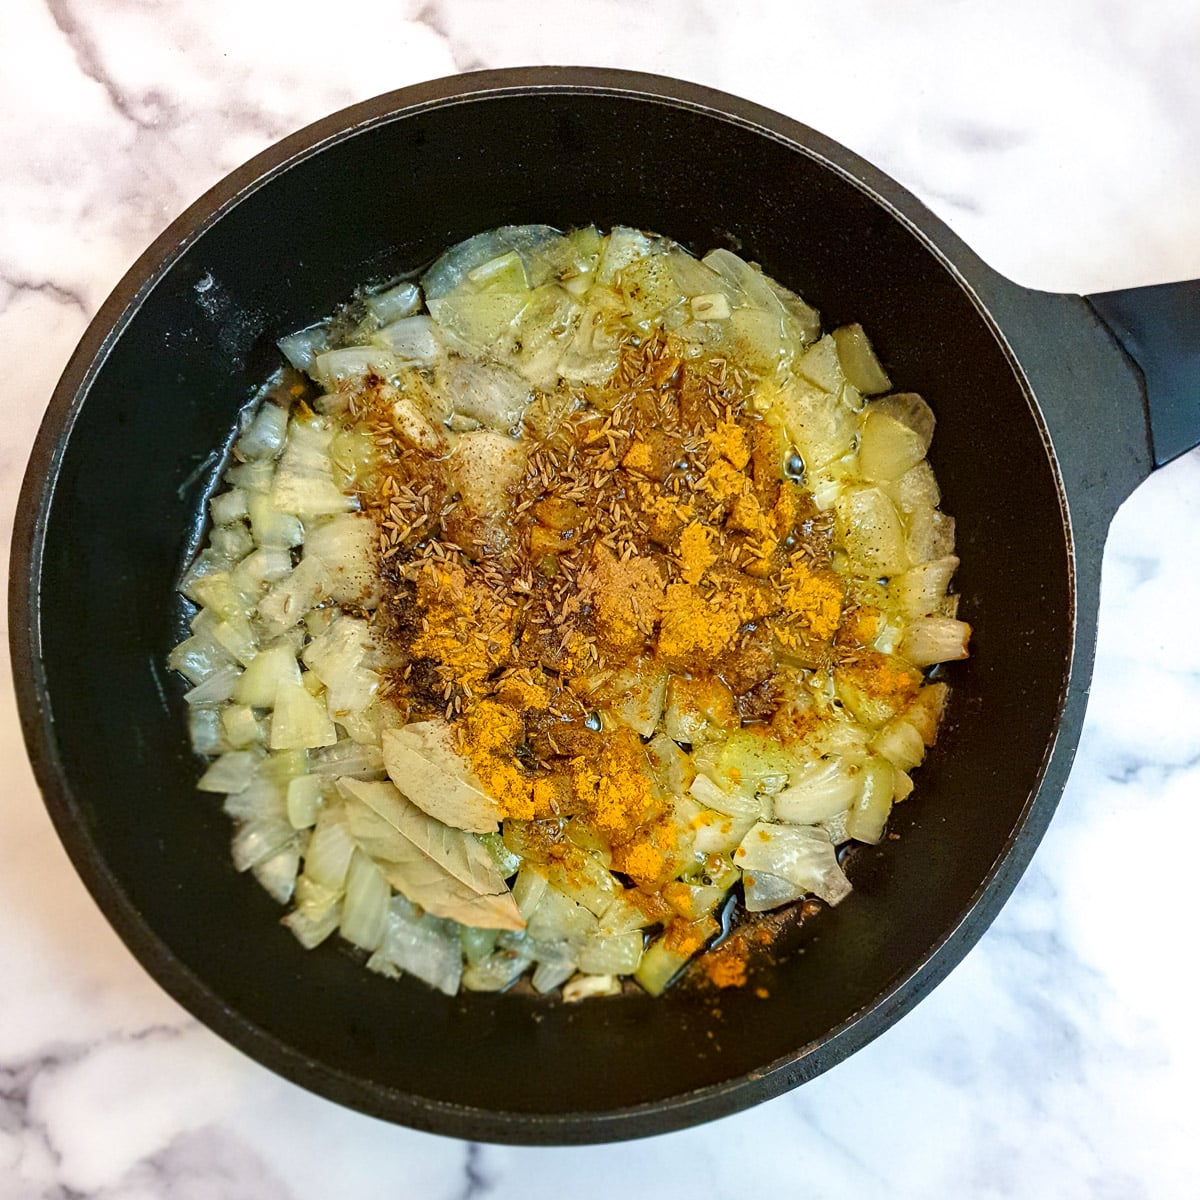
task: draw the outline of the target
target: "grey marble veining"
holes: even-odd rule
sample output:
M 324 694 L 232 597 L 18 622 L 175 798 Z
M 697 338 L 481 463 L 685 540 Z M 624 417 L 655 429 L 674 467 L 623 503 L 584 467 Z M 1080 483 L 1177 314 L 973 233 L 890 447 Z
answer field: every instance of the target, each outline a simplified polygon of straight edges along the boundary
M 385 1125 L 331 1105 L 276 1079 L 196 1025 L 143 974 L 95 910 L 53 836 L 24 758 L 11 693 L 0 695 L 0 963 L 0 1199 L 306 1200 L 333 1196 L 548 1200 L 673 1194 L 888 1197 L 1186 1198 L 1200 1195 L 1194 1148 L 1200 1033 L 1193 1012 L 1192 836 L 1200 803 L 1200 554 L 1200 457 L 1192 453 L 1148 479 L 1117 515 L 1106 554 L 1095 682 L 1077 764 L 1055 821 L 1009 906 L 949 980 L 875 1043 L 798 1092 L 714 1125 L 625 1146 L 546 1151 L 470 1146 Z M 275 139 L 345 104 L 410 82 L 477 67 L 553 62 L 622 66 L 691 78 L 775 107 L 849 144 L 916 192 L 991 264 L 1026 285 L 1079 292 L 1200 275 L 1200 10 L 1192 0 L 1014 0 L 1010 2 L 667 0 L 653 8 L 633 0 L 365 0 L 341 12 L 308 0 L 283 5 L 214 0 L 10 0 L 0 8 L 0 163 L 0 346 L 5 368 L 0 473 L 5 548 L 24 462 L 49 392 L 88 319 L 123 272 L 168 220 L 227 171 Z

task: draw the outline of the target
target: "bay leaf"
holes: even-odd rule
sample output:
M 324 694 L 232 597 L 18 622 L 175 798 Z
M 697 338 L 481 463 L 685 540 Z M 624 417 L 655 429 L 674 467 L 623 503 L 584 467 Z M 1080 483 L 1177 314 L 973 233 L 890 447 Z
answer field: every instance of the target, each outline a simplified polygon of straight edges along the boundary
M 474 834 L 442 824 L 404 797 L 393 784 L 342 779 L 338 785 L 345 800 L 350 831 L 365 853 L 371 854 L 394 889 L 435 916 L 453 919 L 478 928 L 523 929 L 525 923 L 488 849 Z
M 391 781 L 415 804 L 427 814 L 448 826 L 477 833 L 496 832 L 502 814 L 495 800 L 485 792 L 466 759 L 455 749 L 452 729 L 446 721 L 432 720 L 383 731 L 382 742 L 385 768 Z

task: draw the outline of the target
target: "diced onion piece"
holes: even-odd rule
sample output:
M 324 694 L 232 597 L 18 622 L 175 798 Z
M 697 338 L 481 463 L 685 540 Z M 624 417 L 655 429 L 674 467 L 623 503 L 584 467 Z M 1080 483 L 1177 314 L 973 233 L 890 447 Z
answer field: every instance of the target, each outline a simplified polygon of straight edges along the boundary
M 247 505 L 254 541 L 259 547 L 279 547 L 288 548 L 300 545 L 304 539 L 304 529 L 301 521 L 293 514 L 282 511 L 277 507 L 271 494 L 251 494 Z
M 862 429 L 859 451 L 859 468 L 863 478 L 874 481 L 897 480 L 924 458 L 926 447 L 918 434 L 897 419 L 873 408 L 868 414 Z
M 593 975 L 628 975 L 633 973 L 639 964 L 643 953 L 643 935 L 639 931 L 604 936 L 598 933 L 588 936 L 578 943 L 577 961 L 580 972 Z
M 307 555 L 287 577 L 275 584 L 259 603 L 259 614 L 273 632 L 279 634 L 292 627 L 312 608 L 326 600 L 333 586 L 329 572 L 323 560 Z
M 182 674 L 193 684 L 200 684 L 221 670 L 230 667 L 234 660 L 224 647 L 205 637 L 193 636 L 178 644 L 168 655 L 168 666 Z
M 835 506 L 843 539 L 855 574 L 871 576 L 890 576 L 904 571 L 909 566 L 903 526 L 894 505 L 884 492 L 875 487 L 853 488 L 841 496 Z
M 759 813 L 733 816 L 710 810 L 700 813 L 693 822 L 693 847 L 696 853 L 710 855 L 730 852 L 739 845 L 748 830 L 759 819 Z
M 815 894 L 831 905 L 838 904 L 852 889 L 837 861 L 835 848 L 824 830 L 814 826 L 777 825 L 760 822 L 749 831 L 734 855 L 735 864 L 742 870 L 747 910 L 753 912 L 773 908 L 809 893 Z
M 284 446 L 289 415 L 287 410 L 271 402 L 263 402 L 247 428 L 235 445 L 235 452 L 245 459 L 275 458 Z
M 620 980 L 614 975 L 589 975 L 581 974 L 570 980 L 563 988 L 563 999 L 567 1004 L 598 997 L 619 995 L 622 991 Z
M 552 862 L 547 869 L 549 882 L 596 917 L 606 911 L 621 887 L 595 853 L 586 853 L 569 868 L 560 862 Z
M 517 426 L 532 398 L 532 392 L 528 382 L 504 366 L 455 357 L 445 365 L 442 384 L 454 398 L 454 412 L 473 418 L 497 432 L 506 433 Z
M 643 661 L 636 666 L 614 675 L 607 687 L 608 693 L 616 698 L 609 707 L 620 722 L 632 728 L 642 737 L 650 737 L 658 731 L 664 708 L 668 679 L 667 671 L 649 661 Z
M 261 494 L 270 490 L 275 477 L 275 463 L 267 459 L 258 459 L 236 464 L 226 471 L 225 480 L 228 484 L 254 494 Z
M 197 784 L 198 790 L 219 793 L 238 793 L 248 787 L 264 755 L 260 749 L 230 750 L 211 763 Z
M 968 643 L 972 628 L 965 622 L 940 616 L 921 617 L 910 623 L 901 642 L 899 650 L 903 657 L 916 666 L 927 666 L 937 663 L 965 659 L 968 655 Z
M 279 340 L 277 344 L 280 350 L 295 369 L 308 373 L 317 355 L 326 350 L 329 344 L 329 333 L 327 325 L 322 323 L 296 332 Z
M 420 288 L 414 282 L 405 282 L 365 297 L 364 304 L 371 316 L 384 325 L 408 318 L 419 311 L 422 301 Z
M 304 421 L 293 421 L 289 427 L 287 442 L 277 468 L 270 494 L 277 509 L 306 519 L 350 511 L 357 505 L 354 498 L 339 488 L 333 479 L 330 449 L 334 430 L 328 418 L 315 417 Z
M 296 833 L 287 822 L 276 818 L 264 818 L 244 822 L 235 833 L 232 844 L 232 860 L 236 871 L 243 872 L 272 857 L 294 842 Z
M 527 931 L 529 936 L 538 940 L 550 941 L 584 937 L 597 930 L 598 923 L 596 917 L 586 908 L 552 886 L 547 886 L 531 915 L 527 917 Z
M 647 928 L 652 922 L 641 907 L 627 899 L 626 894 L 618 894 L 599 920 L 597 932 L 603 934 L 619 934 Z
M 952 555 L 916 565 L 890 581 L 889 591 L 896 601 L 904 617 L 913 619 L 934 614 L 945 597 L 950 580 L 959 565 L 959 559 Z
M 948 693 L 948 686 L 944 683 L 931 683 L 922 687 L 903 715 L 914 727 L 928 746 L 934 745 Z
M 650 995 L 659 996 L 687 963 L 721 928 L 713 917 L 706 917 L 691 923 L 681 921 L 675 922 L 646 948 L 633 977 Z
M 209 756 L 219 754 L 230 748 L 224 736 L 219 708 L 197 707 L 193 706 L 189 709 L 188 718 L 189 739 L 192 748 L 196 753 Z
M 860 792 L 847 817 L 846 830 L 850 838 L 870 844 L 877 844 L 882 837 L 884 827 L 892 806 L 895 786 L 895 773 L 891 764 L 885 757 L 873 756 L 863 765 Z
M 471 991 L 492 992 L 502 991 L 516 981 L 532 963 L 533 959 L 527 952 L 498 949 L 480 963 L 468 965 L 463 971 L 462 986 Z
M 260 744 L 264 739 L 263 729 L 249 706 L 240 704 L 231 704 L 222 709 L 222 719 L 225 735 L 230 745 L 240 748 Z
M 901 511 L 908 514 L 919 508 L 935 509 L 940 502 L 941 496 L 932 467 L 926 459 L 923 459 L 898 479 L 885 485 L 889 493 Z
M 340 923 L 341 911 L 340 899 L 329 906 L 315 912 L 301 905 L 285 916 L 282 923 L 289 928 L 298 941 L 308 950 L 314 949 L 336 931 Z
M 902 772 L 913 769 L 923 761 L 926 749 L 925 743 L 917 729 L 902 716 L 885 724 L 872 741 L 871 747 Z
M 831 395 L 807 381 L 796 377 L 781 386 L 765 381 L 756 388 L 756 404 L 780 417 L 789 436 L 799 451 L 809 474 L 843 456 L 850 450 L 858 425 L 858 417 L 845 405 L 833 403 Z
M 922 506 L 913 509 L 908 518 L 908 529 L 906 541 L 906 551 L 912 564 L 920 564 L 952 555 L 955 547 L 955 524 L 953 519 L 938 511 Z
M 935 416 L 929 406 L 918 393 L 897 393 L 871 401 L 871 412 L 887 415 L 903 424 L 916 433 L 922 443 L 923 453 L 927 451 L 931 443 L 936 422 Z
M 308 531 L 304 547 L 304 557 L 317 559 L 325 565 L 328 582 L 328 599 L 336 604 L 353 606 L 367 610 L 377 607 L 380 597 L 380 584 L 378 570 L 378 531 L 373 518 L 366 513 L 349 513 L 336 516 Z
M 369 857 L 356 849 L 351 858 L 345 885 L 346 892 L 343 903 L 339 930 L 342 937 L 363 949 L 373 951 L 379 948 L 386 930 L 391 889 L 382 871 Z
M 690 794 L 703 805 L 726 815 L 736 817 L 751 817 L 756 820 L 762 816 L 762 805 L 757 799 L 736 791 L 729 791 L 719 786 L 708 776 L 699 772 L 691 783 Z
M 337 721 L 349 714 L 366 709 L 373 702 L 379 686 L 379 676 L 361 666 L 370 634 L 365 620 L 338 615 L 325 632 L 313 640 L 304 651 L 304 660 L 309 669 L 326 687 L 326 703 L 331 718 Z
M 223 807 L 224 812 L 234 819 L 247 821 L 267 818 L 284 819 L 286 812 L 285 794 L 282 785 L 265 774 L 262 769 L 264 764 L 260 764 L 255 776 L 248 786 L 236 793 L 227 795 Z
M 251 661 L 238 681 L 234 696 L 238 703 L 256 708 L 268 708 L 274 705 L 277 693 L 282 685 L 288 684 L 299 685 L 301 676 L 300 668 L 290 647 L 282 643 L 277 643 L 261 650 Z
M 219 669 L 198 685 L 185 693 L 184 699 L 189 705 L 196 706 L 202 705 L 209 706 L 216 705 L 228 700 L 234 694 L 242 672 L 236 667 L 231 665 Z
M 859 765 L 840 757 L 836 756 L 813 762 L 792 775 L 788 787 L 774 796 L 774 812 L 777 820 L 800 825 L 809 825 L 821 822 L 850 807 L 858 798 L 862 784 Z
M 468 926 L 459 926 L 461 949 L 469 965 L 479 965 L 494 951 L 500 930 L 492 929 L 484 929 Z
M 294 840 L 274 855 L 255 864 L 252 868 L 252 872 L 259 883 L 273 899 L 282 904 L 288 903 L 292 897 L 300 861 L 300 847 Z
M 290 550 L 282 546 L 259 548 L 246 557 L 233 572 L 232 583 L 245 594 L 260 596 L 268 584 L 279 581 L 291 573 L 292 561 Z
M 435 261 L 420 281 L 429 307 L 433 312 L 433 301 L 460 287 L 470 272 L 510 251 L 517 251 L 529 269 L 546 248 L 563 239 L 557 230 L 545 225 L 505 226 L 478 234 L 455 245 Z M 535 271 L 535 282 L 542 282 Z
M 240 615 L 236 615 L 226 620 L 218 622 L 212 630 L 212 638 L 244 666 L 249 664 L 259 651 L 257 639 L 248 619 Z
M 340 777 L 369 781 L 381 780 L 385 775 L 382 751 L 378 746 L 359 744 L 353 741 L 346 740 L 317 751 L 313 757 L 311 767 L 313 773 L 332 780 Z
M 304 874 L 317 884 L 331 890 L 343 889 L 350 861 L 356 846 L 341 808 L 327 808 L 320 813 L 305 854 Z
M 188 596 L 204 607 L 210 609 L 222 619 L 227 620 L 237 616 L 246 616 L 249 604 L 246 595 L 227 571 L 222 571 L 204 575 L 194 580 Z
M 372 375 L 385 379 L 394 377 L 402 366 L 391 354 L 377 346 L 354 346 L 320 353 L 313 359 L 309 371 L 318 382 L 330 392 L 335 392 L 339 383 Z
M 323 702 L 309 693 L 302 683 L 282 683 L 277 690 L 271 727 L 270 743 L 271 749 L 295 749 L 324 747 L 334 744 L 337 739 L 336 731 Z
M 551 992 L 565 983 L 575 974 L 575 966 L 571 961 L 555 962 L 539 961 L 531 978 L 531 983 L 535 991 L 544 994 Z M 579 978 L 598 979 L 597 975 Z
M 802 376 L 826 392 L 836 395 L 840 392 L 845 380 L 837 344 L 832 336 L 826 335 L 810 346 L 795 364 L 795 370 Z
M 239 488 L 232 488 L 217 495 L 210 500 L 210 511 L 214 525 L 224 525 L 247 516 L 247 492 Z
M 652 249 L 652 241 L 641 231 L 628 227 L 618 226 L 613 228 L 604 246 L 596 273 L 596 281 L 604 285 L 612 284 L 620 273 L 638 260 L 650 254 Z
M 854 323 L 834 330 L 832 336 L 836 343 L 843 370 L 850 383 L 866 396 L 889 391 L 891 383 L 861 325 Z
M 312 827 L 316 822 L 321 809 L 322 797 L 322 779 L 315 775 L 301 775 L 293 778 L 288 782 L 286 796 L 286 809 L 289 822 L 296 829 L 304 829 Z
M 455 995 L 459 989 L 463 968 L 462 947 L 454 924 L 426 916 L 416 917 L 412 906 L 401 898 L 391 900 L 383 938 L 375 957 L 417 978 L 448 995 Z
M 703 264 L 721 277 L 733 291 L 740 303 L 776 317 L 782 317 L 785 311 L 782 301 L 763 273 L 729 250 L 719 248 L 708 253 L 702 260 Z

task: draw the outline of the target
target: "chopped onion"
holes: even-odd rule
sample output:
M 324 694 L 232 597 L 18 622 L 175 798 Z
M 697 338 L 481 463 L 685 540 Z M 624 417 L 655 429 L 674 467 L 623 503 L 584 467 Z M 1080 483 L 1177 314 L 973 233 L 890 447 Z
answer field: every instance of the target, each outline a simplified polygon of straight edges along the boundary
M 209 706 L 219 704 L 228 700 L 233 696 L 242 672 L 236 667 L 231 665 L 219 669 L 198 685 L 185 693 L 184 700 L 190 705 L 196 706 L 203 705 Z
M 318 748 L 334 744 L 337 739 L 336 731 L 323 702 L 309 693 L 302 683 L 281 683 L 276 693 L 270 740 L 271 749 Z
M 443 351 L 432 319 L 428 315 L 408 316 L 385 326 L 372 336 L 372 343 L 388 352 L 403 364 L 434 365 Z
M 369 781 L 379 780 L 384 777 L 383 755 L 378 746 L 362 745 L 346 739 L 316 752 L 312 762 L 312 771 L 323 778 L 334 779 L 339 777 Z
M 859 766 L 840 757 L 832 757 L 826 760 L 817 760 L 791 776 L 788 787 L 774 797 L 774 812 L 777 820 L 797 825 L 810 825 L 824 821 L 847 809 L 858 797 L 862 784 Z
M 295 656 L 290 647 L 283 643 L 276 643 L 261 650 L 251 661 L 237 683 L 234 697 L 238 703 L 255 708 L 268 708 L 273 706 L 280 687 L 287 684 L 298 685 L 301 679 L 301 672 Z
M 324 809 L 319 815 L 305 855 L 304 874 L 317 884 L 329 890 L 340 890 L 344 887 L 346 875 L 355 846 L 342 809 Z
M 835 849 L 826 832 L 815 826 L 759 824 L 750 829 L 734 856 L 734 861 L 742 871 L 747 910 L 756 912 L 775 907 L 812 892 L 833 906 L 850 894 L 851 886 L 837 862 Z
M 370 315 L 384 325 L 410 316 L 419 311 L 422 301 L 420 288 L 414 282 L 404 282 L 385 290 L 366 296 L 364 300 L 365 306 Z
M 836 343 L 842 367 L 849 382 L 866 396 L 888 391 L 891 387 L 890 381 L 861 325 L 851 324 L 834 330 L 832 336 Z
M 469 990 L 485 992 L 499 992 L 513 984 L 534 961 L 527 953 L 498 949 L 480 963 L 467 965 L 462 976 L 462 986 Z
M 900 652 L 909 662 L 922 667 L 941 662 L 965 659 L 968 655 L 968 643 L 971 632 L 970 624 L 942 616 L 930 616 L 916 619 L 910 623 L 901 641 Z
M 196 785 L 199 790 L 218 793 L 238 793 L 249 786 L 265 754 L 259 749 L 230 750 L 212 762 Z
M 253 865 L 252 870 L 256 879 L 272 898 L 282 904 L 288 903 L 293 895 L 301 854 L 298 842 L 294 841 L 272 856 Z
M 233 665 L 233 658 L 224 647 L 205 637 L 193 636 L 178 644 L 168 656 L 168 665 L 185 676 L 192 684 L 200 684 L 218 672 Z
M 293 844 L 296 836 L 295 832 L 287 822 L 277 818 L 264 818 L 247 821 L 240 825 L 234 836 L 232 846 L 232 858 L 235 869 L 241 873 L 267 860 Z
M 299 371 L 308 372 L 312 366 L 316 356 L 329 347 L 329 332 L 327 324 L 321 323 L 281 338 L 277 345 L 292 366 Z
M 290 780 L 287 786 L 286 799 L 286 810 L 288 819 L 294 829 L 305 829 L 314 826 L 320 812 L 322 799 L 322 779 L 315 775 L 300 775 Z
M 379 948 L 387 928 L 388 906 L 391 890 L 379 866 L 361 851 L 355 850 L 351 858 L 346 880 L 340 927 L 341 936 L 362 949 L 373 951 Z
M 448 995 L 457 994 L 463 971 L 463 955 L 456 925 L 427 916 L 419 917 L 411 915 L 411 906 L 404 902 L 393 901 L 388 913 L 382 942 L 368 966 L 386 963 L 412 975 Z
M 288 424 L 289 414 L 287 409 L 270 402 L 263 402 L 247 428 L 235 445 L 235 452 L 244 459 L 275 458 L 284 445 Z
M 892 806 L 895 784 L 894 769 L 885 757 L 874 756 L 863 766 L 861 786 L 858 796 L 849 811 L 846 824 L 846 830 L 850 837 L 865 843 L 876 844 L 882 839 L 883 830 Z
M 639 930 L 620 934 L 604 935 L 597 933 L 582 939 L 578 944 L 577 956 L 579 970 L 587 974 L 598 975 L 629 975 L 635 972 L 641 960 L 643 952 L 643 936 Z
M 578 975 L 563 987 L 563 1000 L 569 1004 L 589 998 L 617 995 L 621 992 L 620 980 L 614 975 Z

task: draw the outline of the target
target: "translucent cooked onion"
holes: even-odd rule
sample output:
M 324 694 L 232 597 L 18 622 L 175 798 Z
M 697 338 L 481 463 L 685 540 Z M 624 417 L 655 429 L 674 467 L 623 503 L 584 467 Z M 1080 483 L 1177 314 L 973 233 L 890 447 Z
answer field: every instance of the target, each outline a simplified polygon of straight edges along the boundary
M 556 230 L 534 224 L 490 230 L 449 249 L 421 278 L 359 292 L 343 311 L 279 341 L 290 365 L 243 413 L 222 487 L 208 502 L 210 538 L 179 583 L 198 611 L 167 662 L 185 678 L 191 744 L 210 761 L 199 782 L 233 820 L 232 861 L 289 910 L 283 922 L 307 949 L 339 934 L 382 976 L 411 978 L 442 992 L 501 991 L 528 973 L 534 990 L 576 1000 L 617 994 L 628 977 L 656 996 L 719 936 L 721 907 L 740 895 L 752 914 L 812 896 L 836 905 L 851 891 L 835 849 L 846 841 L 878 842 L 938 731 L 947 687 L 923 679 L 922 668 L 965 656 L 970 632 L 951 593 L 956 535 L 927 458 L 935 415 L 920 395 L 897 392 L 861 325 L 822 331 L 819 313 L 757 266 L 722 248 L 699 260 L 666 239 L 631 228 Z M 501 627 L 474 596 L 465 622 L 440 601 L 460 587 L 455 572 L 504 580 Z M 592 466 L 567 494 L 550 460 L 567 444 Z M 487 703 L 516 706 L 521 740 L 503 740 L 504 718 L 471 724 Z M 570 618 L 588 611 L 595 653 L 571 638 Z M 606 482 L 623 472 L 623 519 L 604 497 Z M 710 630 L 724 657 L 708 668 L 695 652 Z M 620 594 L 624 569 L 649 580 L 647 593 Z M 623 736 L 631 759 L 618 787 L 615 747 Z M 741 596 L 732 625 L 720 604 L 726 590 Z M 502 644 L 522 638 L 519 673 Z M 505 686 L 531 689 L 521 702 L 500 700 Z

